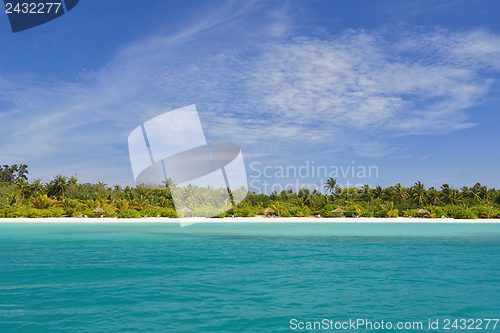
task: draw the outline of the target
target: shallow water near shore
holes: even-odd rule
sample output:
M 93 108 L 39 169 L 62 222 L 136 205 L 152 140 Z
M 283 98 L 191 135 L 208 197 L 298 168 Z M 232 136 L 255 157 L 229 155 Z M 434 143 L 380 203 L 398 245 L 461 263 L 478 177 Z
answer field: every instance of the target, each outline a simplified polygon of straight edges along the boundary
M 318 223 L 213 223 L 195 224 L 182 228 L 176 224 L 40 224 L 0 224 L 0 331 L 39 332 L 167 332 L 290 332 L 290 320 L 317 321 L 324 319 L 339 321 L 361 318 L 377 321 L 421 321 L 426 332 L 428 320 L 498 318 L 500 313 L 500 224 L 480 224 Z

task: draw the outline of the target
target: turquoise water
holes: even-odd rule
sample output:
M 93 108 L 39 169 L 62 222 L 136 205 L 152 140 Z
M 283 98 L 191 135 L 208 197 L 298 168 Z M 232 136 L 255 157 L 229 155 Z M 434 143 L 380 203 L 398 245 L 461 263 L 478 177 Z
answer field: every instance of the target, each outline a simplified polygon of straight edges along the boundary
M 439 320 L 439 331 L 465 331 L 459 329 L 443 330 L 443 320 L 500 318 L 500 224 L 220 224 L 197 224 L 182 228 L 175 224 L 0 224 L 0 332 L 291 332 L 290 319 L 304 322 L 327 320 L 342 322 L 362 318 L 372 321 L 399 322 L 416 321 L 424 323 L 422 331 L 427 331 L 428 319 Z M 359 331 L 371 331 L 363 326 Z M 494 331 L 500 331 L 499 323 Z

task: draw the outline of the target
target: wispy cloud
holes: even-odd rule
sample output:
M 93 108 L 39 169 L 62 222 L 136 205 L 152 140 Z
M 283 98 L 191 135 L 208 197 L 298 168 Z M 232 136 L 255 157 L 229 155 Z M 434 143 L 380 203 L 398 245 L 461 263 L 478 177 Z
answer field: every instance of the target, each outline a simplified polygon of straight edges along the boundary
M 466 109 L 476 104 L 487 91 L 490 81 L 480 78 L 476 72 L 465 66 L 458 67 L 454 64 L 446 65 L 442 63 L 421 64 L 421 58 L 411 59 L 399 59 L 378 44 L 388 44 L 382 37 L 364 32 L 349 32 L 330 40 L 299 38 L 287 43 L 266 45 L 261 56 L 250 66 L 247 93 L 251 96 L 256 113 L 269 113 L 272 118 L 286 124 L 298 124 L 319 130 L 324 137 L 330 139 L 332 130 L 362 131 L 364 135 L 378 134 L 445 134 L 455 130 L 467 128 L 474 125 L 467 122 Z
M 398 42 L 394 44 L 394 49 L 398 52 L 402 53 L 407 52 L 417 55 L 422 63 L 433 64 L 439 64 L 482 71 L 492 70 L 500 70 L 500 60 L 498 56 L 500 52 L 500 36 L 483 29 L 478 29 L 467 31 L 451 31 L 441 28 L 430 29 L 421 27 L 418 27 L 412 30 L 405 30 Z
M 433 154 L 428 154 L 430 155 L 426 155 L 418 158 L 420 160 L 425 160 L 435 155 Z
M 447 177 L 449 178 L 443 178 L 432 180 L 431 180 L 428 182 L 434 183 L 438 183 L 442 184 L 453 180 L 456 178 L 451 178 Z
M 393 153 L 399 149 L 386 143 L 388 138 L 401 135 L 444 134 L 474 126 L 468 119 L 467 109 L 482 102 L 493 81 L 483 74 L 484 69 L 496 69 L 496 59 L 488 62 L 489 57 L 484 54 L 500 46 L 498 36 L 485 32 L 471 32 L 460 37 L 448 31 L 438 30 L 428 34 L 403 31 L 398 36 L 382 31 L 369 32 L 348 30 L 337 36 L 322 40 L 303 37 L 297 37 L 287 41 L 267 43 L 262 46 L 258 55 L 250 59 L 242 55 L 226 59 L 224 64 L 211 63 L 207 67 L 219 69 L 232 84 L 225 92 L 230 94 L 230 102 L 217 109 L 218 114 L 225 116 L 212 118 L 211 125 L 213 132 L 237 136 L 240 141 L 267 139 L 276 141 L 281 150 L 285 141 L 292 150 L 299 141 L 303 146 L 312 141 L 318 150 L 326 145 L 337 145 L 352 150 L 355 155 L 378 157 Z M 423 54 L 419 49 L 435 48 L 434 54 Z M 439 49 L 439 39 L 451 39 Z M 477 33 L 482 37 L 477 40 L 478 46 L 473 44 Z M 471 50 L 480 50 L 476 58 Z M 469 46 L 464 48 L 461 43 Z

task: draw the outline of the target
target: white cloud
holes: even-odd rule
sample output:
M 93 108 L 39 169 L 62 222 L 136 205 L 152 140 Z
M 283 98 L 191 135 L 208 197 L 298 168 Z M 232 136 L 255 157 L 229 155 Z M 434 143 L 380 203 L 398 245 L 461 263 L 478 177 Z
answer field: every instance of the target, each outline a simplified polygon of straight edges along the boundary
M 390 43 L 383 32 L 348 31 L 339 36 L 323 40 L 300 37 L 284 42 L 270 42 L 260 47 L 260 54 L 250 59 L 242 55 L 228 57 L 222 65 L 213 59 L 204 65 L 218 74 L 210 75 L 217 83 L 222 75 L 230 84 L 230 88 L 213 85 L 214 91 L 226 93 L 211 111 L 219 116 L 210 119 L 210 132 L 217 137 L 233 137 L 235 142 L 255 142 L 260 145 L 264 139 L 274 142 L 274 151 L 297 150 L 297 146 L 313 145 L 317 151 L 333 146 L 351 149 L 356 156 L 382 157 L 404 148 L 387 144 L 388 138 L 401 135 L 444 134 L 474 126 L 469 120 L 467 109 L 482 102 L 492 82 L 481 70 L 495 68 L 496 58 L 489 63 L 487 56 L 472 57 L 470 49 L 482 49 L 474 46 L 464 49 L 464 55 L 459 57 L 460 43 L 471 45 L 473 38 L 465 34 L 466 42 L 446 31 L 433 32 L 433 40 L 421 35 L 401 33 L 399 41 Z M 424 55 L 418 50 L 401 47 L 403 43 L 417 45 L 423 48 L 439 48 L 438 40 L 450 35 L 450 41 L 437 51 L 439 55 Z M 478 43 L 492 49 L 500 45 L 498 37 L 486 32 L 473 32 L 482 36 Z M 461 61 L 451 59 L 451 53 Z
M 365 134 L 385 135 L 389 133 L 406 134 L 444 134 L 474 125 L 467 122 L 465 109 L 476 104 L 486 93 L 490 82 L 479 78 L 476 72 L 467 68 L 441 64 L 421 65 L 419 59 L 399 61 L 380 46 L 377 38 L 364 32 L 348 32 L 339 38 L 328 40 L 317 40 L 299 38 L 287 43 L 266 45 L 262 55 L 252 66 L 249 83 L 249 93 L 253 102 L 252 109 L 261 114 L 269 111 L 274 117 L 279 116 L 282 123 L 312 126 L 323 133 L 326 138 L 330 137 L 327 132 L 331 129 L 361 131 Z
M 424 62 L 435 61 L 448 65 L 477 70 L 500 70 L 500 59 L 497 54 L 500 54 L 500 36 L 483 29 L 477 29 L 469 31 L 450 31 L 442 28 L 429 30 L 424 28 L 417 28 L 412 31 L 406 31 L 404 37 L 394 44 L 394 49 L 400 52 L 421 52 L 421 58 Z

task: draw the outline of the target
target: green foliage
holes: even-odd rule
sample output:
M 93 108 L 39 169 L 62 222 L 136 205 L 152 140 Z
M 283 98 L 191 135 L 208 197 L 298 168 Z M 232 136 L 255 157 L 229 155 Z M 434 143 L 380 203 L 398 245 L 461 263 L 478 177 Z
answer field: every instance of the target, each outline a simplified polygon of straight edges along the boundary
M 295 206 L 293 206 L 289 208 L 288 207 L 287 212 L 291 215 L 289 216 L 298 217 L 307 217 L 312 215 L 312 212 L 310 208 L 306 206 L 299 207 Z
M 143 216 L 141 213 L 134 209 L 127 209 L 118 213 L 118 218 L 142 218 Z
M 40 218 L 57 217 L 61 217 L 65 214 L 64 209 L 63 209 L 59 207 L 51 207 L 47 209 L 43 209 L 31 208 L 26 209 L 26 215 L 23 217 L 34 218 Z
M 142 216 L 155 217 L 160 214 L 157 214 L 158 208 L 153 207 L 149 207 L 140 211 L 140 212 Z
M 68 181 L 68 177 L 61 175 L 56 175 L 53 180 L 49 183 L 49 188 L 48 193 L 51 197 L 52 196 L 60 198 L 63 197 L 69 185 Z
M 61 217 L 65 214 L 64 209 L 57 207 L 51 207 L 47 209 L 40 209 L 32 207 L 11 207 L 13 208 L 3 209 L 0 213 L 0 217 L 14 218 L 18 218 L 22 217 L 27 218 L 40 218 L 57 217 Z
M 457 206 L 447 206 L 446 209 L 446 216 L 451 218 L 458 219 L 477 219 L 478 215 L 472 210 Z
M 279 217 L 293 217 L 292 213 L 287 209 L 285 208 L 281 210 L 280 213 Z
M 500 216 L 500 209 L 495 208 L 491 206 L 479 205 L 477 206 L 471 207 L 471 211 L 480 218 L 488 219 L 495 218 L 499 218 Z
M 11 166 L 7 165 L 0 166 L 0 182 L 3 183 L 13 183 L 21 181 L 26 181 L 29 179 L 27 178 L 28 172 L 27 170 L 28 166 L 24 164 L 19 165 L 15 164 Z
M 54 205 L 55 202 L 56 201 L 50 198 L 45 194 L 44 195 L 38 194 L 37 198 L 32 201 L 32 203 L 35 208 L 42 209 L 46 209 Z
M 251 206 L 246 206 L 244 207 L 236 207 L 232 209 L 232 213 L 233 213 L 235 217 L 251 217 L 253 216 L 262 214 L 262 211 L 259 211 L 259 209 Z
M 431 213 L 435 213 L 436 217 L 436 218 L 440 218 L 444 216 L 446 217 L 446 212 L 447 212 L 445 207 L 435 207 L 435 210 L 429 209 L 428 209 Z
M 382 210 L 375 211 L 374 214 L 375 217 L 388 217 L 395 218 L 399 216 L 399 210 L 397 209 L 388 209 L 390 210 L 384 209 L 380 209 Z
M 500 205 L 500 193 L 499 193 L 496 198 L 495 201 L 496 204 Z
M 336 210 L 334 209 L 339 208 L 335 205 L 331 204 L 326 204 L 319 212 L 319 214 L 323 217 L 333 217 L 335 216 L 333 212 L 332 214 L 331 211 Z
M 177 218 L 177 214 L 175 210 L 172 208 L 160 208 L 155 211 L 156 217 L 156 215 L 160 215 L 160 217 L 166 217 L 173 218 Z
M 103 215 L 105 217 L 117 217 L 118 215 L 117 209 L 113 207 L 106 205 L 101 207 L 104 211 L 104 213 L 100 213 L 99 217 L 101 215 Z
M 7 208 L 4 213 L 6 218 L 14 218 L 25 217 L 26 213 L 27 215 L 26 208 L 10 207 L 12 208 Z
M 195 212 L 180 215 L 201 216 L 219 214 L 215 217 L 250 217 L 263 214 L 263 210 L 268 207 L 274 210 L 270 215 L 286 217 L 306 217 L 319 214 L 323 217 L 345 216 L 378 217 L 418 216 L 429 218 L 439 218 L 443 216 L 453 218 L 500 218 L 500 191 L 490 188 L 478 183 L 473 186 L 456 189 L 444 183 L 440 188 L 425 188 L 423 183 L 417 181 L 412 187 L 404 187 L 400 183 L 384 188 L 378 186 L 374 188 L 365 185 L 360 188 L 340 188 L 335 178 L 328 179 L 325 186 L 326 194 L 301 188 L 298 193 L 288 190 L 266 194 L 249 193 L 238 206 L 233 207 L 224 189 L 202 188 L 192 185 L 180 189 L 171 178 L 159 189 L 152 189 L 127 186 L 123 188 L 117 185 L 110 187 L 103 183 L 92 184 L 88 183 L 81 184 L 76 177 L 57 176 L 45 184 L 39 179 L 27 181 L 27 166 L 4 166 L 0 170 L 0 217 L 38 217 L 59 216 L 118 217 L 139 218 L 145 216 L 177 217 L 171 193 L 178 193 L 182 200 L 182 207 L 186 206 Z M 344 209 L 346 213 L 330 213 L 337 208 Z M 416 214 L 419 208 L 424 208 L 430 213 Z M 92 213 L 96 207 L 103 208 L 103 213 Z M 215 204 L 208 203 L 207 198 L 211 199 Z M 226 212 L 220 213 L 222 206 Z
M 478 215 L 474 213 L 474 212 L 470 210 L 463 209 L 459 211 L 458 211 L 456 215 L 452 218 L 459 219 L 478 219 Z

